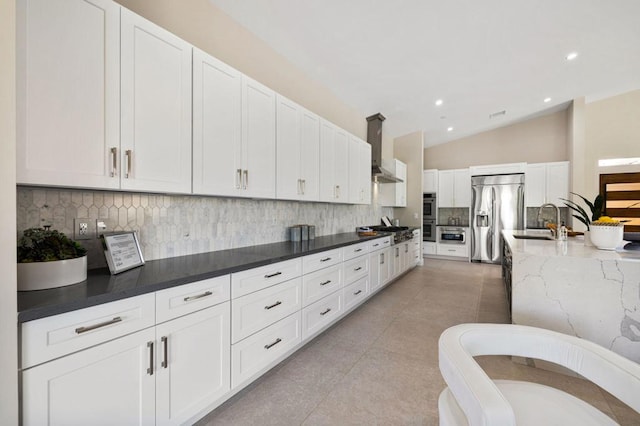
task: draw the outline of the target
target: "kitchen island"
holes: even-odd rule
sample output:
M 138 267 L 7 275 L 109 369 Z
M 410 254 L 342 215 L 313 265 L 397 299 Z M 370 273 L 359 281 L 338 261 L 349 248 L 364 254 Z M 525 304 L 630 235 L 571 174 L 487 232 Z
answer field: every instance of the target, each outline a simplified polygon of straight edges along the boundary
M 513 234 L 522 236 L 541 235 L 539 231 L 503 231 L 503 238 L 507 248 L 511 253 L 511 293 L 512 323 L 517 324 L 535 326 L 581 337 L 599 344 L 636 362 L 640 362 L 640 253 L 628 251 L 607 251 L 584 245 L 583 237 L 576 237 L 563 241 L 515 238 Z

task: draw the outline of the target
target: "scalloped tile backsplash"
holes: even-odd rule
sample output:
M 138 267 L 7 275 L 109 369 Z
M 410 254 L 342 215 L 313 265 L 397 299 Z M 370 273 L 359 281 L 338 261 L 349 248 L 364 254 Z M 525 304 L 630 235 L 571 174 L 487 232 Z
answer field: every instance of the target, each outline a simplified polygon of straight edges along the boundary
M 393 209 L 378 206 L 376 201 L 370 206 L 343 205 L 286 201 L 157 194 L 26 187 L 19 186 L 17 192 L 17 228 L 20 233 L 27 228 L 49 225 L 73 238 L 74 218 L 102 219 L 108 224 L 108 231 L 138 230 L 142 250 L 146 260 L 158 259 L 288 240 L 287 227 L 297 224 L 315 224 L 317 236 L 354 231 L 356 226 L 378 224 L 382 215 L 393 217 Z M 80 241 L 89 251 L 89 269 L 107 266 L 98 239 Z

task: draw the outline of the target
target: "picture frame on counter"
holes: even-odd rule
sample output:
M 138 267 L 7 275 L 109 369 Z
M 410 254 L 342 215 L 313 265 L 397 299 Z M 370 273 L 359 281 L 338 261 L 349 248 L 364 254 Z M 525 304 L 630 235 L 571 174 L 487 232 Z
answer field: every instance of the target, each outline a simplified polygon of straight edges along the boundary
M 101 235 L 105 257 L 111 273 L 113 275 L 144 265 L 145 263 L 136 231 L 129 231 L 127 232 L 107 233 Z

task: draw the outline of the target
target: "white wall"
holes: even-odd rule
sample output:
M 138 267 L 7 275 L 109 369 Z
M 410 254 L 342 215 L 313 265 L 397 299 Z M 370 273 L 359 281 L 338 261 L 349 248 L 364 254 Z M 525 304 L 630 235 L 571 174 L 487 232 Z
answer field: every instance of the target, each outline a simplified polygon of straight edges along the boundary
M 16 133 L 15 122 L 15 0 L 0 0 L 0 197 L 3 201 L 3 207 L 0 211 L 0 267 L 1 274 L 0 283 L 0 425 L 18 425 L 17 346 L 16 268 L 16 215 L 15 142 Z
M 407 206 L 404 208 L 398 208 L 394 209 L 394 218 L 399 218 L 401 224 L 407 226 L 415 226 L 422 227 L 422 219 L 423 199 L 422 187 L 423 163 L 423 132 L 419 131 L 400 137 L 394 139 L 394 157 L 407 164 Z

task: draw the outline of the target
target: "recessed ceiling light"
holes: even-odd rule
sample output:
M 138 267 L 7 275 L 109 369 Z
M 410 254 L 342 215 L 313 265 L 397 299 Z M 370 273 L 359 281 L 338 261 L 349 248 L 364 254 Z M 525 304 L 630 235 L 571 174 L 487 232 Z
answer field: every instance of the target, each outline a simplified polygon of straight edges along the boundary
M 453 131 L 454 128 L 452 127 L 448 127 L 447 130 L 449 132 Z
M 577 58 L 578 54 L 577 52 L 571 52 L 566 56 L 566 60 L 570 60 L 569 61 L 573 60 Z
M 443 104 L 443 100 L 441 99 L 439 99 L 435 101 L 435 105 L 437 106 L 441 106 Z
M 552 98 L 548 97 L 544 99 L 544 102 L 547 103 L 551 101 L 551 99 Z

